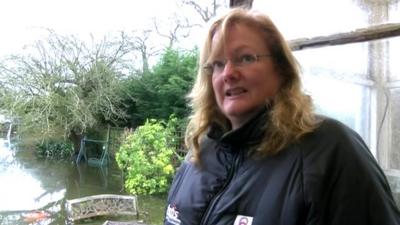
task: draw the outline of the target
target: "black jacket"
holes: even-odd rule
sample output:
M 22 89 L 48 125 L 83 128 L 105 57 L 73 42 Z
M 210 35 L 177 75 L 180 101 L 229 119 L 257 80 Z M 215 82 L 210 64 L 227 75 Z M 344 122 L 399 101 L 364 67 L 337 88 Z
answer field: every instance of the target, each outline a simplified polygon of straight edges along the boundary
M 165 220 L 164 224 L 196 225 L 200 224 L 215 225 L 344 225 L 400 225 L 400 215 L 392 196 L 385 176 L 359 135 L 338 121 L 326 118 L 314 132 L 305 136 L 276 155 L 257 159 L 251 152 L 252 147 L 260 143 L 264 133 L 262 127 L 265 123 L 268 112 L 263 112 L 237 130 L 223 134 L 217 127 L 213 127 L 201 143 L 201 154 L 202 168 L 187 161 L 183 163 L 174 180 L 169 193 Z

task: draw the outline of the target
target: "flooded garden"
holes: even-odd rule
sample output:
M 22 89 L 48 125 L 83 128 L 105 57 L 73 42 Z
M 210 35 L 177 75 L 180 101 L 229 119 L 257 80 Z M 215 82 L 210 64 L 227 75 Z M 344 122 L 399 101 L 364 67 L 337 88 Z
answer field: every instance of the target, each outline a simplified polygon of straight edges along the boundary
M 71 161 L 60 161 L 40 159 L 35 156 L 32 150 L 20 148 L 11 144 L 6 140 L 0 138 L 0 225 L 25 225 L 29 224 L 52 225 L 67 224 L 66 217 L 65 203 L 67 199 L 71 199 L 100 194 L 109 194 L 130 195 L 124 191 L 122 173 L 113 159 L 108 166 L 90 166 L 85 162 L 77 164 Z M 165 196 L 138 196 L 140 218 L 148 224 L 156 225 L 162 224 Z M 79 223 L 80 224 L 102 224 L 105 218 L 99 218 Z

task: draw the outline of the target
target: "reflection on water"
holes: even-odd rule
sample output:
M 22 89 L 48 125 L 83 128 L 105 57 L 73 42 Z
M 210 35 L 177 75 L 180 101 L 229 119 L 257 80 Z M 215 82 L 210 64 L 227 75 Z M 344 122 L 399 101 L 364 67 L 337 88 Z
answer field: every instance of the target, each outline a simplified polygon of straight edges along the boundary
M 65 224 L 65 208 L 64 210 L 65 199 L 70 199 L 99 194 L 128 194 L 123 191 L 123 182 L 120 171 L 114 162 L 107 167 L 91 167 L 84 163 L 77 166 L 71 162 L 61 162 L 41 160 L 36 158 L 30 150 L 20 150 L 13 148 L 10 149 L 8 144 L 0 138 L 0 225 L 37 224 L 43 225 L 54 224 Z M 151 224 L 162 224 L 162 213 L 164 206 L 164 197 L 139 197 L 139 205 L 142 211 L 147 211 L 146 221 Z M 103 220 L 97 222 L 94 220 L 88 224 L 102 224 Z
M 49 193 L 42 187 L 40 182 L 32 177 L 27 173 L 17 168 L 10 168 L 12 169 L 7 169 L 1 172 L 0 176 L 0 180 L 2 184 L 0 188 L 0 199 L 3 199 L 0 203 L 0 211 L 4 211 L 33 210 L 44 207 L 47 203 L 52 202 L 58 202 L 64 197 L 65 193 L 65 188 L 60 190 Z M 36 197 L 32 199 L 32 196 L 36 196 Z M 16 192 L 19 195 L 15 195 Z M 23 205 L 20 204 L 23 202 Z
M 13 161 L 13 151 L 9 148 L 11 148 L 10 144 L 7 140 L 1 139 L 0 140 L 0 171 L 3 171 L 4 166 L 6 166 Z

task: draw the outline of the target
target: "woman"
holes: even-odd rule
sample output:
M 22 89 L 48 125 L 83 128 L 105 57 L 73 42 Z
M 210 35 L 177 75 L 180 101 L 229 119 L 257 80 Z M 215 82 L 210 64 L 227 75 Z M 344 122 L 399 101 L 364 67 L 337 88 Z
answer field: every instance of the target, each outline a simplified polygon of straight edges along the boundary
M 359 135 L 341 123 L 332 119 L 319 117 L 313 113 L 311 99 L 302 92 L 298 65 L 287 44 L 278 30 L 267 16 L 243 9 L 234 9 L 211 25 L 200 59 L 200 65 L 205 65 L 199 71 L 195 85 L 190 95 L 193 111 L 186 133 L 186 143 L 191 151 L 175 177 L 169 193 L 165 224 L 195 225 L 199 224 L 216 225 L 273 225 L 316 224 L 323 225 L 368 224 L 385 225 L 400 224 L 400 216 L 383 173 Z

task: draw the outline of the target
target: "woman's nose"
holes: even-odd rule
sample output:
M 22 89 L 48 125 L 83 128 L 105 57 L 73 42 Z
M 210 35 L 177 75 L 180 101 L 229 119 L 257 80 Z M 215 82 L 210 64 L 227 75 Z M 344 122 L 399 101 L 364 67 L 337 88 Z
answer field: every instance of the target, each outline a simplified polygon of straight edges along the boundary
M 222 73 L 223 73 L 224 80 L 235 78 L 237 77 L 237 69 L 235 65 L 230 61 L 232 60 L 228 60 L 225 65 L 224 69 Z

